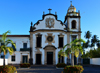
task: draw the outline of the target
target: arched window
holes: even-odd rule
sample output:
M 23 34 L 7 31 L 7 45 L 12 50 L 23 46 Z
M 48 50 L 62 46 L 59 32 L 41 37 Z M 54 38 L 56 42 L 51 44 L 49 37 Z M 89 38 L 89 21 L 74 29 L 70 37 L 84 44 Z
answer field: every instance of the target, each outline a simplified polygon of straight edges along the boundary
M 74 19 L 72 22 L 72 29 L 76 29 L 76 21 Z

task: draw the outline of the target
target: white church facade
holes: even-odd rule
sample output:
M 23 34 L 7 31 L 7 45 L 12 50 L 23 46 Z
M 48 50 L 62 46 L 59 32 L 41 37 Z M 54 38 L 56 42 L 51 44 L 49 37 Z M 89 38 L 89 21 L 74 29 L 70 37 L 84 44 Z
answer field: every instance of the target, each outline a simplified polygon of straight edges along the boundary
M 12 40 L 16 45 L 16 49 L 13 55 L 11 55 L 7 54 L 6 57 L 8 60 L 8 64 L 14 64 L 27 63 L 43 65 L 48 65 L 50 64 L 55 65 L 60 62 L 60 58 L 58 57 L 58 53 L 64 46 L 65 45 L 69 43 L 73 40 L 77 38 L 81 38 L 81 33 L 80 18 L 81 18 L 79 10 L 78 12 L 76 12 L 76 8 L 71 4 L 67 11 L 67 14 L 66 14 L 64 22 L 61 22 L 63 21 L 57 19 L 57 13 L 53 14 L 51 13 L 51 9 L 47 9 L 49 10 L 49 13 L 47 14 L 43 13 L 42 18 L 42 20 L 38 20 L 33 26 L 33 24 L 31 21 L 30 32 L 29 30 L 30 34 L 31 35 L 8 35 L 7 38 Z M 66 57 L 62 57 L 62 58 L 61 62 L 67 64 L 67 63 L 71 63 L 71 55 L 69 55 L 70 59 L 69 59 Z M 80 56 L 77 58 L 75 58 L 75 62 L 76 64 L 80 62 Z M 3 58 L 3 54 L 0 54 L 0 58 Z M 71 46 L 69 46 L 65 48 L 65 50 L 69 47 Z M 12 46 L 13 47 L 10 43 L 8 46 Z M 1 46 L 4 43 L 0 43 Z M 3 35 L 0 35 L 0 39 L 1 37 Z

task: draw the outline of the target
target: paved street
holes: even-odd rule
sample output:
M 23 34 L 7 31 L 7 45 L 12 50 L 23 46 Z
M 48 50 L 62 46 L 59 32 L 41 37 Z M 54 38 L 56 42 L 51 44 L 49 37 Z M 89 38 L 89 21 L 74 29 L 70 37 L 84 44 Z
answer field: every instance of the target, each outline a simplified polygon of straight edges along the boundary
M 29 69 L 17 69 L 17 72 L 20 73 L 60 73 L 64 70 L 60 69 L 56 69 L 56 67 L 55 66 L 51 66 L 47 65 L 49 66 L 33 66 Z
M 17 68 L 17 72 L 20 73 L 60 73 L 64 70 L 62 69 L 56 69 L 56 67 L 54 66 L 34 66 L 29 69 L 21 69 Z M 84 66 L 84 70 L 83 73 L 100 73 L 100 67 L 94 66 Z
M 92 66 L 86 66 L 88 67 L 84 67 L 84 69 L 83 73 L 100 73 L 100 67 Z

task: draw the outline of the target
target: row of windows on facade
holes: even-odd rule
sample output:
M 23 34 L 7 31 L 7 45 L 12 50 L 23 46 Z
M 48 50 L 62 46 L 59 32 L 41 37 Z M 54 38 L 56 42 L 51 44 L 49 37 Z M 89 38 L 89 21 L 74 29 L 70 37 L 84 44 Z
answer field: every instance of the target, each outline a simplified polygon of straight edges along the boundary
M 15 61 L 15 56 L 13 56 L 15 55 L 11 56 L 11 61 Z M 2 54 L 1 56 L 2 60 L 4 57 Z
M 41 47 L 41 39 L 42 41 L 41 36 L 38 36 L 37 39 L 36 43 L 36 47 Z M 59 37 L 59 47 L 63 47 L 63 37 Z M 27 48 L 27 43 L 23 43 L 23 48 Z M 76 39 L 76 35 L 74 36 L 72 36 L 72 41 Z M 12 47 L 15 51 L 17 49 L 12 45 Z M 1 43 L 1 46 L 5 44 L 3 43 Z
M 64 63 L 64 57 L 63 56 L 61 58 L 59 54 L 58 61 L 59 63 Z M 15 61 L 15 55 L 11 56 L 11 61 Z M 4 58 L 4 56 L 3 55 L 1 55 L 1 58 Z M 60 60 L 60 58 L 62 59 Z M 60 62 L 61 61 L 61 62 Z
M 39 37 L 37 37 L 36 45 L 37 47 L 41 47 L 41 44 L 42 40 L 40 35 Z M 59 47 L 63 47 L 63 37 L 59 37 Z M 48 40 L 48 42 L 49 42 L 49 41 Z M 52 41 L 51 40 L 51 42 L 52 42 Z
M 23 48 L 27 48 L 27 43 L 23 43 Z M 13 50 L 16 51 L 16 48 L 12 45 Z M 1 46 L 5 44 L 3 43 L 1 43 Z M 16 43 L 15 42 L 15 44 L 16 44 Z
M 41 47 L 41 39 L 42 41 L 41 36 L 38 36 L 37 39 L 36 45 L 37 47 Z M 63 47 L 63 37 L 59 37 L 59 41 L 58 44 L 59 42 L 59 47 Z M 77 36 L 75 35 L 72 36 L 72 41 L 76 39 Z

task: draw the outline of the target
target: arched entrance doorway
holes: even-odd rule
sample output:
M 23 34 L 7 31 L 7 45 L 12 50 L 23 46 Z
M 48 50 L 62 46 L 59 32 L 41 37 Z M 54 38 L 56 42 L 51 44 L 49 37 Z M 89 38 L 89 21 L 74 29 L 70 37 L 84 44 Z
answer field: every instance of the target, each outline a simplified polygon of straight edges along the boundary
M 53 64 L 53 52 L 47 52 L 47 65 Z
M 44 46 L 45 53 L 44 57 L 45 55 L 44 60 L 45 58 L 44 63 L 46 65 L 55 65 L 56 64 L 55 53 L 56 47 L 51 45 L 49 45 L 45 47 Z

